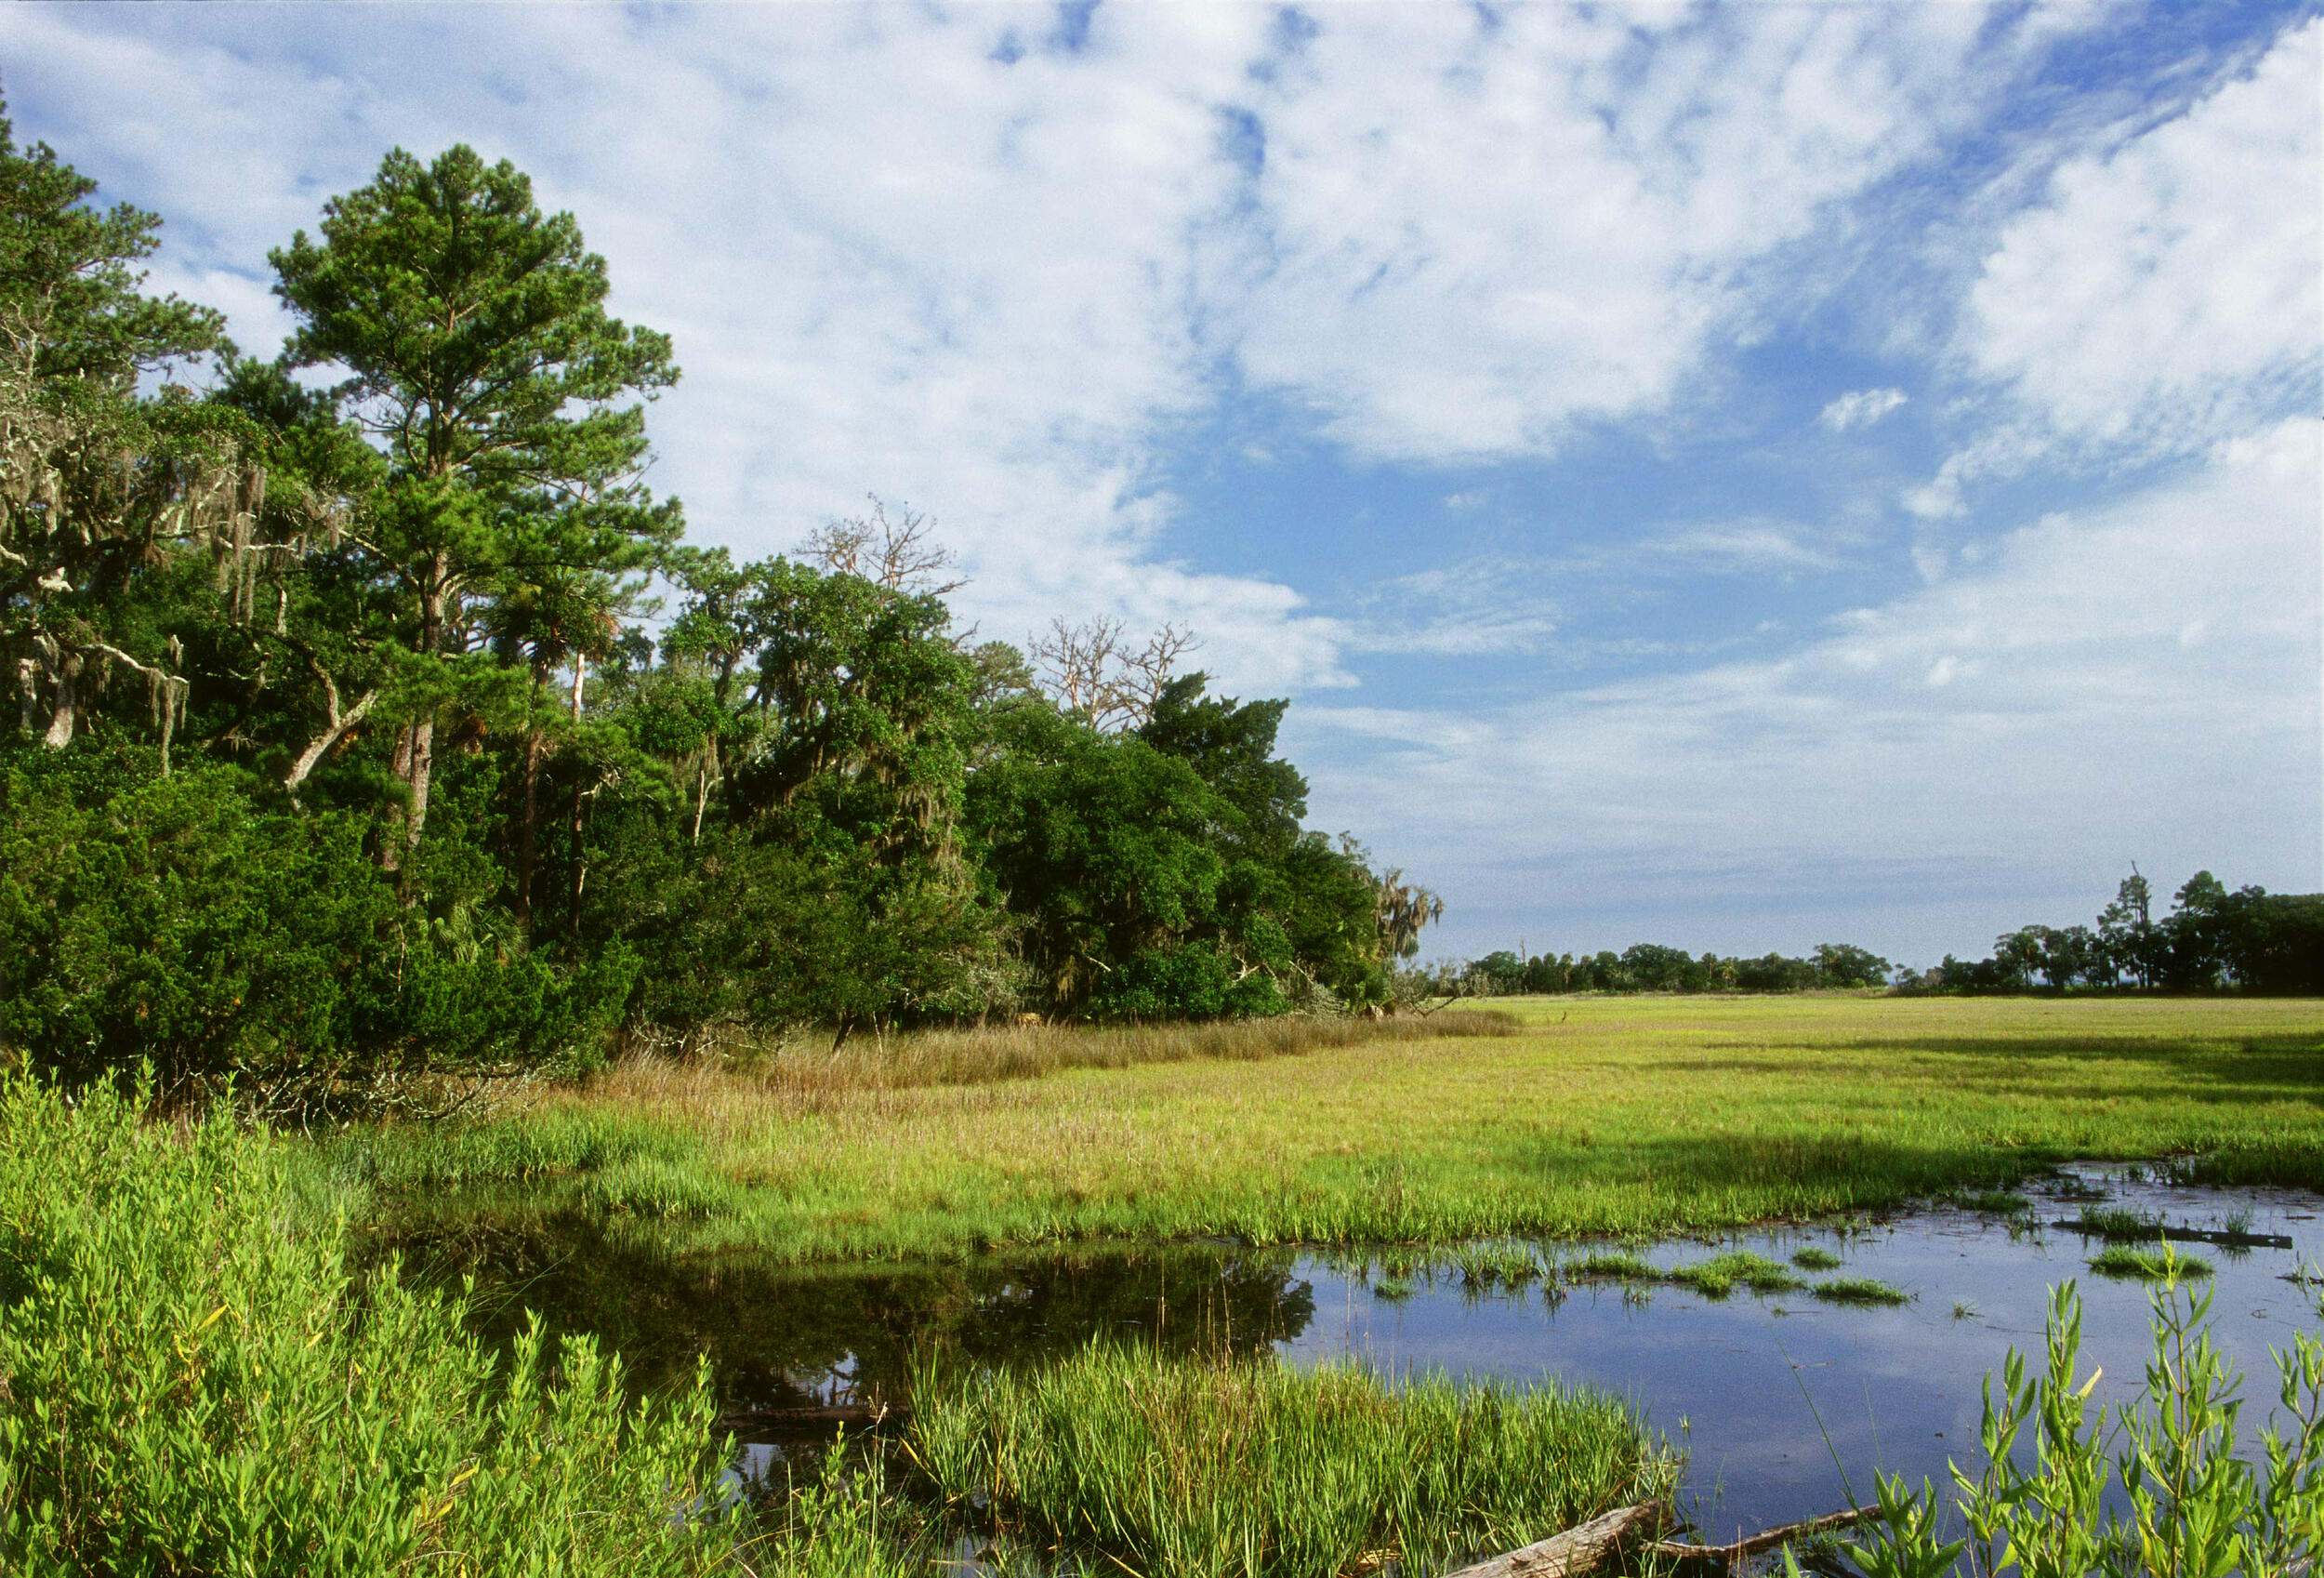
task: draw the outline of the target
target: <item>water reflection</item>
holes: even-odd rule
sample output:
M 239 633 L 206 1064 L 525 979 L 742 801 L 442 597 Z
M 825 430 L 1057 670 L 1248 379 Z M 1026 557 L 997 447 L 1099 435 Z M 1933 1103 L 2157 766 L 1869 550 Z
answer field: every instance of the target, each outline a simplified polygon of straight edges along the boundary
M 620 1352 L 635 1385 L 649 1390 L 690 1383 L 698 1355 L 709 1356 L 721 1406 L 741 1434 L 795 1425 L 811 1429 L 900 1398 L 915 1354 L 938 1351 L 968 1363 L 1041 1363 L 1102 1336 L 1137 1338 L 1173 1351 L 1260 1352 L 1299 1340 L 1315 1315 L 1314 1291 L 1304 1262 L 1293 1253 L 1207 1243 L 1140 1250 L 1100 1248 L 942 1263 L 804 1269 L 769 1265 L 744 1254 L 673 1255 L 646 1235 L 614 1233 L 588 1220 L 552 1218 L 521 1226 L 428 1227 L 379 1240 L 375 1253 L 394 1250 L 420 1278 L 448 1284 L 474 1276 L 489 1333 L 505 1340 L 531 1308 L 558 1331 L 590 1333 Z
M 412 1234 L 393 1241 L 410 1266 L 440 1278 L 477 1275 L 497 1331 L 511 1331 L 528 1305 L 565 1330 L 593 1332 L 618 1349 L 643 1386 L 682 1384 L 707 1353 L 724 1405 L 746 1441 L 794 1441 L 844 1412 L 898 1399 L 917 1351 L 939 1347 L 971 1362 L 1041 1363 L 1101 1335 L 1144 1337 L 1174 1351 L 1272 1349 L 1298 1364 L 1355 1355 L 1391 1372 L 1428 1368 L 1469 1375 L 1591 1384 L 1631 1398 L 1689 1454 L 1687 1509 L 1709 1536 L 1723 1539 L 1868 1498 L 1876 1468 L 1948 1483 L 1948 1458 L 1975 1461 L 1980 1383 L 2013 1345 L 2039 1358 L 2050 1288 L 2075 1279 L 2085 1298 L 2082 1373 L 2103 1365 L 2098 1399 L 2118 1403 L 2139 1391 L 2149 1346 L 2146 1288 L 2088 1274 L 2095 1243 L 2053 1225 L 2029 1231 L 1990 1215 L 1943 1209 L 1866 1225 L 1755 1232 L 1646 1251 L 1662 1266 L 1705 1258 L 1718 1247 L 1749 1248 L 1780 1260 L 1811 1244 L 1840 1255 L 1844 1275 L 1882 1279 L 1912 1296 L 1898 1308 L 1837 1307 L 1798 1292 L 1710 1299 L 1676 1287 L 1574 1286 L 1548 1295 L 1537 1285 L 1481 1298 L 1448 1273 L 1414 1278 L 1408 1296 L 1380 1297 L 1379 1261 L 1200 1244 L 1146 1251 L 1092 1250 L 944 1264 L 800 1271 L 735 1254 L 683 1257 L 577 1219 Z M 2312 1292 L 2286 1277 L 2324 1252 L 2315 1197 L 2284 1191 L 2194 1192 L 2095 1173 L 2057 1179 L 2037 1191 L 2035 1222 L 2054 1224 L 2097 1194 L 2113 1206 L 2201 1228 L 2227 1223 L 2290 1244 L 2240 1250 L 2195 1245 L 2215 1267 L 2214 1337 L 2245 1375 L 2245 1430 L 2255 1437 L 2276 1391 L 2270 1349 L 2319 1324 Z

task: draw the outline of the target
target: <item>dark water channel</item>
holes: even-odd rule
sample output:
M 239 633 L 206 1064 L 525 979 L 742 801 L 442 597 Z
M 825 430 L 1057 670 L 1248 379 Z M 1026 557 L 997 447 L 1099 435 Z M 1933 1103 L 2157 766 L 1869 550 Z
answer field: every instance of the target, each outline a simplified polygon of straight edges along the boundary
M 2313 1289 L 2290 1279 L 2324 1260 L 2324 1200 L 2291 1191 L 2199 1191 L 2091 1171 L 2031 1187 L 2037 1231 L 1993 1215 L 1944 1208 L 1849 1225 L 1757 1231 L 1650 1247 L 1645 1258 L 1667 1267 L 1740 1247 L 1781 1260 L 1811 1245 L 1841 1255 L 1840 1276 L 1878 1278 L 1910 1295 L 1901 1307 L 1825 1305 L 1802 1291 L 1711 1298 L 1671 1285 L 1579 1284 L 1548 1294 L 1539 1284 L 1480 1294 L 1448 1268 L 1410 1276 L 1408 1296 L 1381 1297 L 1381 1260 L 1201 1245 L 1134 1252 L 1089 1251 L 953 1264 L 800 1272 L 734 1256 L 673 1256 L 644 1240 L 558 1223 L 407 1237 L 398 1247 L 418 1269 L 475 1276 L 506 1321 L 528 1305 L 565 1330 L 593 1331 L 619 1350 L 644 1386 L 681 1382 L 706 1351 L 730 1420 L 756 1462 L 828 1433 L 836 1421 L 900 1397 L 914 1352 L 935 1346 L 971 1362 L 1039 1363 L 1103 1334 L 1142 1337 L 1175 1350 L 1274 1350 L 1294 1364 L 1353 1356 L 1391 1372 L 1439 1368 L 1458 1375 L 1588 1384 L 1631 1399 L 1687 1455 L 1685 1506 L 1707 1537 L 1723 1539 L 1868 1498 L 1875 1468 L 1946 1482 L 1948 1458 L 1976 1463 L 1981 1382 L 2014 1344 L 2039 1371 L 2050 1289 L 2070 1278 L 2083 1293 L 2083 1375 L 2103 1365 L 2097 1399 L 2118 1402 L 2140 1391 L 2151 1346 L 2147 1286 L 2088 1271 L 2099 1242 L 2055 1225 L 2093 1202 L 2205 1228 L 2290 1240 L 2290 1247 L 2186 1246 L 2214 1266 L 2213 1335 L 2244 1375 L 2246 1439 L 2254 1438 L 2276 1394 L 2272 1347 L 2288 1347 L 2296 1330 L 2324 1333 Z

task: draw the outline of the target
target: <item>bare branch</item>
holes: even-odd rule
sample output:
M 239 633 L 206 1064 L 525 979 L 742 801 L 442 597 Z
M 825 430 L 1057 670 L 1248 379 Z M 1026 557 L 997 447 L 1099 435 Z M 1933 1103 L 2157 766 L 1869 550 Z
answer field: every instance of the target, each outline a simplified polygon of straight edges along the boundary
M 933 521 L 929 516 L 904 509 L 892 519 L 878 496 L 869 496 L 870 511 L 865 516 L 830 521 L 812 534 L 802 546 L 802 555 L 826 573 L 856 575 L 891 590 L 917 596 L 944 597 L 967 584 L 957 574 L 957 557 L 932 540 Z

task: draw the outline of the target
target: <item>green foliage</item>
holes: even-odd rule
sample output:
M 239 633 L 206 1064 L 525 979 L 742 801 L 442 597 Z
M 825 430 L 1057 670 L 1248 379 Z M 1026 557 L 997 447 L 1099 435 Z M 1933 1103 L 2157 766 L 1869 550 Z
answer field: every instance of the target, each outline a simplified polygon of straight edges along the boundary
M 2206 1578 L 2302 1571 L 2324 1547 L 2324 1341 L 2300 1331 L 2278 1355 L 2278 1409 L 2253 1457 L 2239 1456 L 2239 1377 L 2210 1340 L 2208 1294 L 2188 1295 L 2170 1281 L 2153 1294 L 2154 1346 L 2142 1395 L 2114 1413 L 2089 1399 L 2098 1376 L 2079 1377 L 2081 1305 L 2072 1283 L 2055 1291 L 2048 1325 L 2046 1367 L 2030 1376 L 2023 1356 L 2012 1349 L 1998 1390 L 1987 1378 L 1980 1433 L 1983 1468 L 1975 1473 L 1955 1463 L 1948 1518 L 1933 1486 L 1914 1492 L 1893 1476 L 1882 1479 L 1878 1498 L 1884 1516 L 1847 1555 L 1868 1578 L 1942 1578 L 1948 1574 L 2089 1575 L 2093 1578 Z M 1945 1538 L 1948 1525 L 1959 1526 L 1964 1537 Z
M 910 1451 L 949 1498 L 983 1497 L 996 1520 L 1114 1554 L 1140 1570 L 1196 1578 L 1332 1578 L 1393 1551 L 1409 1571 L 1439 1571 L 1481 1552 L 1520 1545 L 1612 1508 L 1667 1494 L 1677 1465 L 1620 1400 L 1587 1391 L 1454 1383 L 1438 1375 L 1391 1384 L 1358 1367 L 1296 1370 L 1269 1360 L 1169 1358 L 1145 1348 L 1098 1345 L 1039 1372 L 927 1371 L 915 1381 Z
M 341 1224 L 299 1196 L 285 1147 L 216 1113 L 181 1133 L 141 1124 L 130 1101 L 100 1088 L 75 1103 L 19 1075 L 0 1089 L 0 1566 L 20 1573 L 393 1573 L 428 1566 L 466 1572 L 682 1574 L 726 1566 L 746 1529 L 701 1515 L 724 1455 L 710 1433 L 712 1402 L 704 1383 L 666 1403 L 627 1402 L 617 1362 L 583 1339 L 550 1342 L 535 1324 L 499 1359 L 469 1333 L 460 1302 L 406 1289 L 390 1271 L 350 1282 Z
M 58 753 L 36 749 L 0 752 L 0 1042 L 76 1083 L 124 1076 L 149 1062 L 170 1095 L 238 1077 L 272 1096 L 329 1101 L 343 1083 L 381 1074 L 487 1067 L 510 1060 L 569 1066 L 593 1055 L 629 989 L 629 962 L 618 954 L 570 972 L 535 955 L 508 956 L 465 946 L 453 931 L 399 905 L 390 882 L 363 851 L 364 825 L 346 816 L 266 810 L 235 770 L 201 762 L 165 778 L 141 751 Z
M 678 505 L 647 490 L 646 407 L 677 376 L 667 338 L 609 315 L 609 273 L 570 214 L 543 212 L 524 174 L 458 145 L 429 160 L 399 150 L 271 257 L 295 330 L 277 362 L 236 359 L 211 312 L 139 291 L 152 216 L 90 206 L 92 185 L 43 149 L 18 151 L 0 121 L 0 331 L 15 338 L 0 385 L 0 645 L 30 688 L 0 769 L 9 860 L 0 876 L 0 1041 L 77 1081 L 152 1059 L 167 1091 L 240 1074 L 244 1092 L 329 1101 L 415 1073 L 589 1067 L 623 1030 L 684 1047 L 812 1024 L 849 1035 L 1036 1011 L 1123 1021 L 1235 1019 L 1379 1004 L 1428 904 L 1301 826 L 1306 785 L 1274 748 L 1284 702 L 1210 697 L 1203 675 L 1170 676 L 1173 638 L 1099 714 L 1038 695 L 1023 655 L 957 630 L 923 516 L 834 524 L 797 560 L 680 547 Z M 156 381 L 176 361 L 218 358 L 207 397 Z M 643 592 L 658 571 L 677 603 L 655 639 Z M 291 375 L 314 366 L 340 380 L 315 391 Z

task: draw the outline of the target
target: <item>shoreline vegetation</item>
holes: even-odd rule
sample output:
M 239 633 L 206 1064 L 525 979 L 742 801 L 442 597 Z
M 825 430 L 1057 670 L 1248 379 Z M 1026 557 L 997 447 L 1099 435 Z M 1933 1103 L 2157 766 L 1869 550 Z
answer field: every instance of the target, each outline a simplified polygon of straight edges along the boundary
M 416 1288 L 396 1266 L 350 1271 L 354 1217 L 392 1202 L 345 1168 L 345 1144 L 249 1128 L 221 1107 L 197 1121 L 154 1121 L 133 1094 L 98 1087 L 71 1096 L 18 1071 L 0 1093 L 0 1554 L 13 1571 L 556 1571 L 576 1574 L 752 1573 L 794 1578 L 922 1575 L 969 1538 L 1026 1572 L 1158 1571 L 1214 1578 L 1337 1578 L 1402 1556 L 1421 1574 L 1545 1537 L 1634 1503 L 1668 1502 L 1679 1463 L 1623 1403 L 1591 1393 L 1383 1378 L 1347 1365 L 1299 1372 L 1269 1359 L 1101 1344 L 1032 1368 L 957 1368 L 928 1355 L 903 1417 L 866 1439 L 792 1460 L 780 1483 L 753 1492 L 728 1473 L 734 1449 L 716 1430 L 707 1376 L 639 1400 L 614 1354 L 527 1319 L 505 1346 L 477 1335 L 471 1293 Z M 2097 1497 L 2120 1438 L 2172 1471 L 2144 1523 L 2169 1537 L 2199 1517 L 2271 1573 L 2310 1548 L 2324 1491 L 2324 1346 L 2303 1331 L 2283 1356 L 2283 1451 L 2243 1466 L 2226 1401 L 2235 1381 L 2206 1345 L 2204 1295 L 2175 1252 L 2160 1251 L 2155 1300 L 2159 1390 L 2115 1424 L 2086 1407 L 2070 1288 L 2053 1310 L 2048 1366 L 2029 1379 L 2014 1353 L 1974 1463 L 1958 1493 L 1881 1480 L 1875 1514 L 1842 1540 L 1859 1571 L 1954 1571 L 1960 1524 L 2006 1532 L 2031 1480 L 2009 1461 L 2012 1439 L 2033 1419 L 2063 1421 L 2072 1436 L 2034 1492 L 2079 1486 L 2074 1519 L 2014 1532 L 2022 1549 L 2080 1550 L 2116 1518 Z M 1060 1068 L 959 1087 L 871 1084 L 836 1107 L 831 1088 L 783 1090 L 810 1123 L 843 1128 L 906 1117 L 933 1092 L 992 1098 L 1163 1074 L 1229 1073 L 1270 1087 L 1244 1097 L 1281 1118 L 1308 1098 L 1285 1080 L 1301 1063 L 1353 1054 L 1443 1060 L 1436 1071 L 1508 1082 L 1512 1052 L 1551 1048 L 1566 1078 L 1612 1056 L 1609 1024 L 1574 1035 L 1573 1003 L 1519 1004 L 1531 1028 L 1422 1041 L 1385 1037 L 1260 1062 L 1239 1057 Z M 2147 1022 L 2093 1027 L 2079 1053 L 2055 1024 L 2044 1032 L 2083 1082 L 2138 1072 L 2149 1085 L 2176 1059 L 2204 1081 L 2251 1083 L 2270 1067 L 2262 1026 Z M 638 1164 L 570 1115 L 640 1089 L 634 1067 L 481 1124 L 408 1125 L 415 1147 L 491 1130 L 535 1135 L 535 1169 Z M 1609 1250 L 1553 1273 L 1654 1278 L 1703 1292 L 1793 1290 L 1882 1304 L 1890 1291 L 1737 1253 L 1667 1268 Z M 1653 1044 L 1736 1054 L 1720 1005 L 1694 1002 L 1656 1016 Z M 1477 1246 L 1460 1274 L 1514 1284 L 1546 1264 Z M 2160 1109 L 2143 1118 L 2151 1135 L 2199 1134 Z M 1866 1059 L 1860 1017 L 1831 1046 Z M 2127 1080 L 2098 1105 L 2135 1112 Z M 1930 1055 L 1904 1042 L 1887 1054 L 1901 1066 Z M 2278 1068 L 2301 1106 L 2316 1094 Z M 2146 1098 L 2199 1105 L 2185 1088 Z M 1632 1079 L 1656 1066 L 1633 1045 Z

